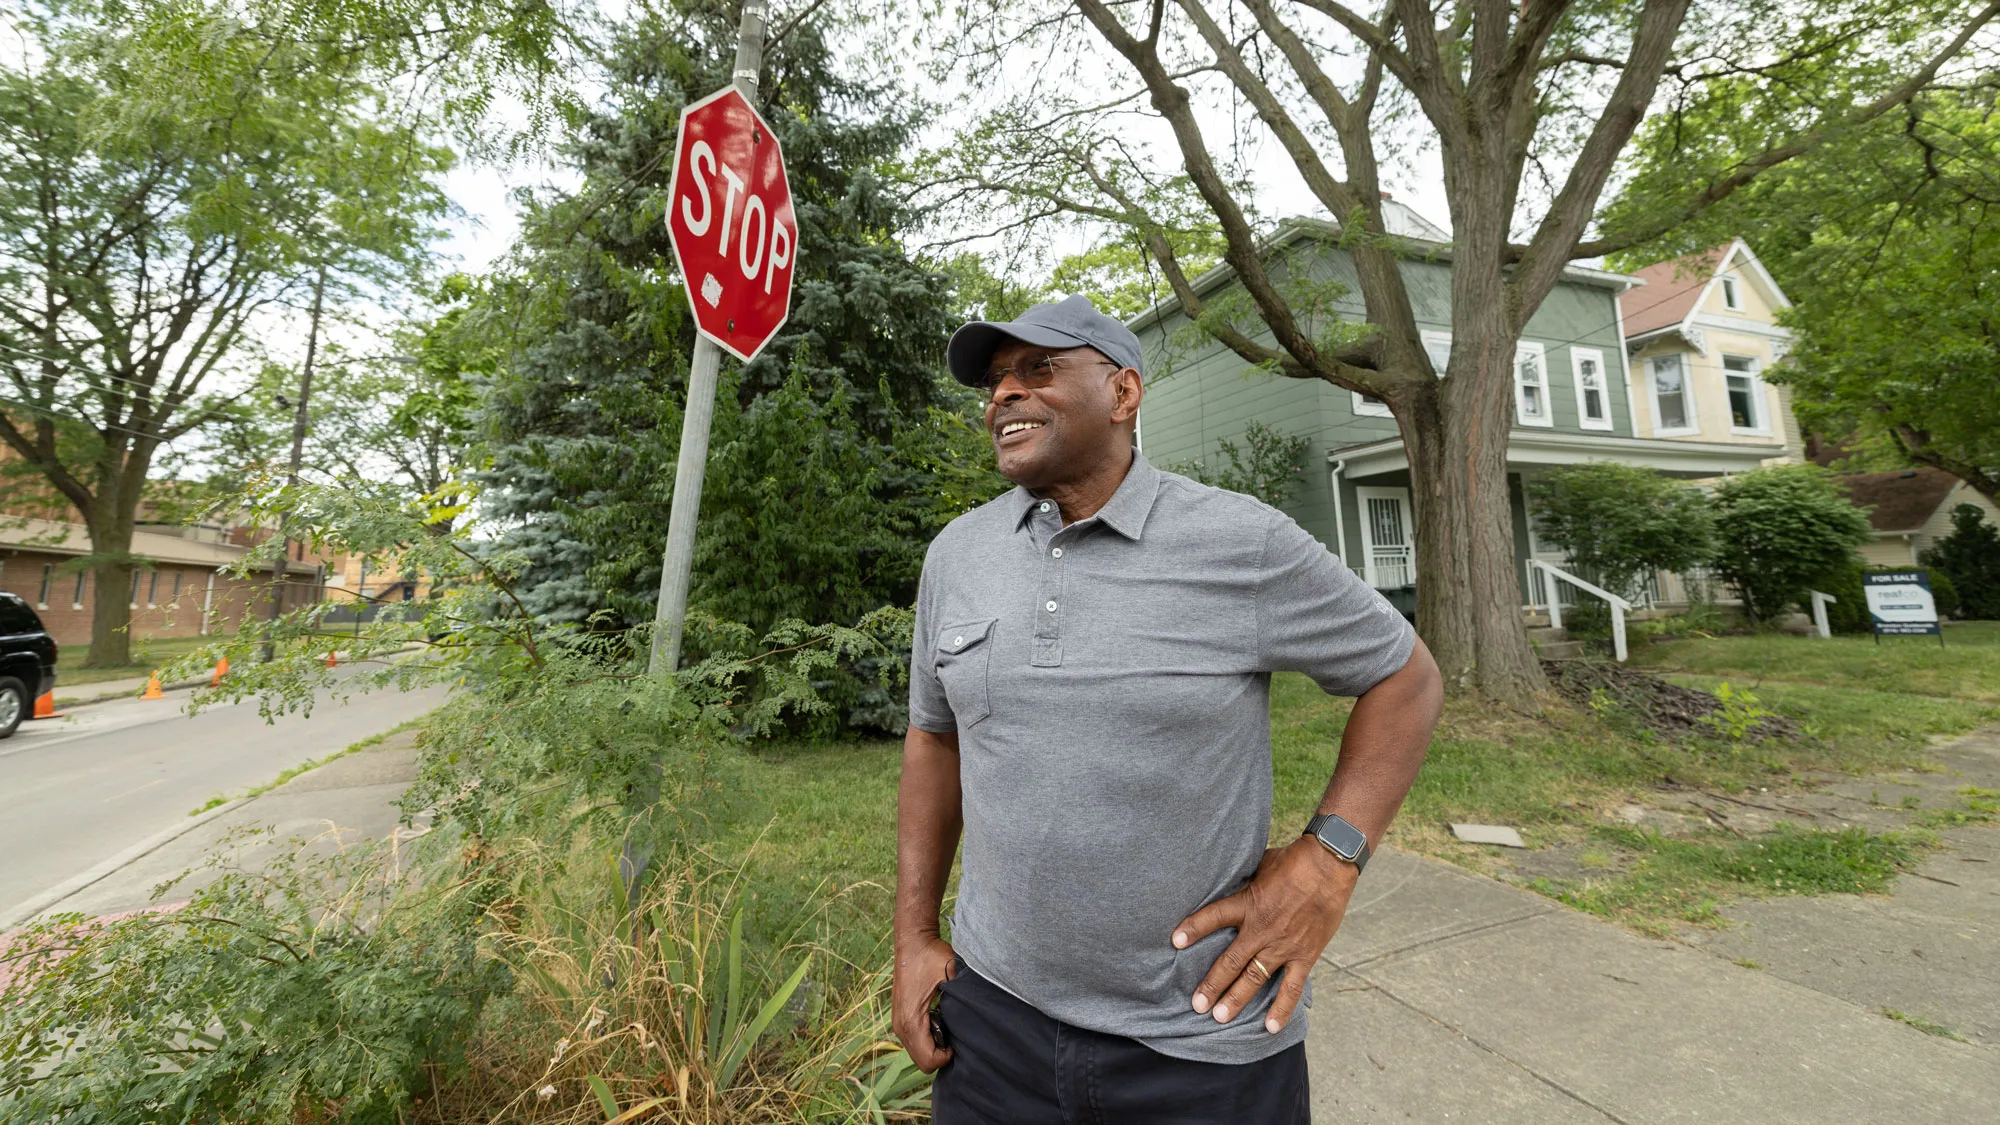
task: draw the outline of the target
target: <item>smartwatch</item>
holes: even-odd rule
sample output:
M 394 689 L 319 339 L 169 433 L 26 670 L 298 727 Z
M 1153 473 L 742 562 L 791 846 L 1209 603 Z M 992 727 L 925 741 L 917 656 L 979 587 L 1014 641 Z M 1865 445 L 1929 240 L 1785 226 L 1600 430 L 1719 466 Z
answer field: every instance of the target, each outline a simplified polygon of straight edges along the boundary
M 1314 838 L 1340 859 L 1354 864 L 1358 873 L 1364 869 L 1371 854 L 1365 834 L 1341 817 L 1327 812 L 1312 816 L 1304 833 Z

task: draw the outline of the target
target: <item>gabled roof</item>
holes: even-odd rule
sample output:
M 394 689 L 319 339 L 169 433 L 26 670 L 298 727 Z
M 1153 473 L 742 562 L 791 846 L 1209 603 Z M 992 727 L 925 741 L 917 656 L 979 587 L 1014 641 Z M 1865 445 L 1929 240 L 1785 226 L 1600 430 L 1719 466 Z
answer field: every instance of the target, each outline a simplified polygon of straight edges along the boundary
M 1644 282 L 1643 293 L 1620 295 L 1626 340 L 1674 329 L 1686 334 L 1711 288 L 1722 274 L 1736 268 L 1747 268 L 1757 276 L 1779 307 L 1789 307 L 1791 302 L 1742 238 L 1678 258 L 1655 263 L 1634 271 L 1633 275 Z
M 1683 257 L 1653 264 L 1634 271 L 1634 275 L 1645 280 L 1644 290 L 1630 301 L 1620 298 L 1627 338 L 1681 324 L 1699 303 L 1729 247 L 1724 245 Z
M 1958 483 L 1957 478 L 1936 468 L 1916 469 L 1840 476 L 1836 479 L 1847 487 L 1850 501 L 1859 506 L 1872 507 L 1869 518 L 1877 533 L 1899 533 L 1917 531 L 1937 510 Z

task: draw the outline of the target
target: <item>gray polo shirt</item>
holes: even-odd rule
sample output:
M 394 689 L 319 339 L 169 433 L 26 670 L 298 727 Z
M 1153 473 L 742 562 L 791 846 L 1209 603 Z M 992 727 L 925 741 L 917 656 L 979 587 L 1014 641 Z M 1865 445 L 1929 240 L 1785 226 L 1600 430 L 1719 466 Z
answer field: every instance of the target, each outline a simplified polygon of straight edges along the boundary
M 1273 795 L 1267 694 L 1271 671 L 1304 671 L 1330 693 L 1360 695 L 1407 663 L 1415 634 L 1387 603 L 1286 515 L 1258 501 L 1157 470 L 1137 453 L 1124 482 L 1098 515 L 1064 528 L 1057 506 L 1019 488 L 951 522 L 931 544 L 919 587 L 911 681 L 910 722 L 922 730 L 958 733 L 964 819 L 962 874 L 950 937 L 966 964 L 1051 1017 L 1089 1029 L 1135 1038 L 1166 1055 L 1212 1062 L 1247 1063 L 1287 1048 L 1305 1035 L 1304 1009 L 1276 1036 L 1262 1028 L 1274 986 L 1227 1026 L 1190 1009 L 1192 992 L 1235 933 L 1224 930 L 1180 952 L 1170 944 L 1173 927 L 1196 909 L 1245 885 L 1267 845 Z

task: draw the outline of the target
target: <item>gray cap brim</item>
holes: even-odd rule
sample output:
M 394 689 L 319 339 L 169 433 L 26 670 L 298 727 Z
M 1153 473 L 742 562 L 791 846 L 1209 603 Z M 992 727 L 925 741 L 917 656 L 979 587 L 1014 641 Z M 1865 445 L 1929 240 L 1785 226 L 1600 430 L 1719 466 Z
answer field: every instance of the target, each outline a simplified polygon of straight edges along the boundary
M 956 380 L 971 387 L 983 386 L 992 357 L 1005 340 L 1014 340 L 1034 346 L 1071 348 L 1081 346 L 1093 346 L 1089 341 L 1073 334 L 1049 327 L 1015 322 L 970 322 L 958 328 L 947 343 L 947 367 Z

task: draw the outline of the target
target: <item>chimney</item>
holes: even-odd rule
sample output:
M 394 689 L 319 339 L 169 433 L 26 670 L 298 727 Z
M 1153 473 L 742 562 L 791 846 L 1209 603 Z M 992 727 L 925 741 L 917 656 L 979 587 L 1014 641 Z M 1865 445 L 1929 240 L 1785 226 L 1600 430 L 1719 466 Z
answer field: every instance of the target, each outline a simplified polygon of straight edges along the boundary
M 1385 201 L 1389 201 L 1393 199 L 1391 193 L 1385 190 L 1380 190 L 1379 193 L 1381 200 Z

